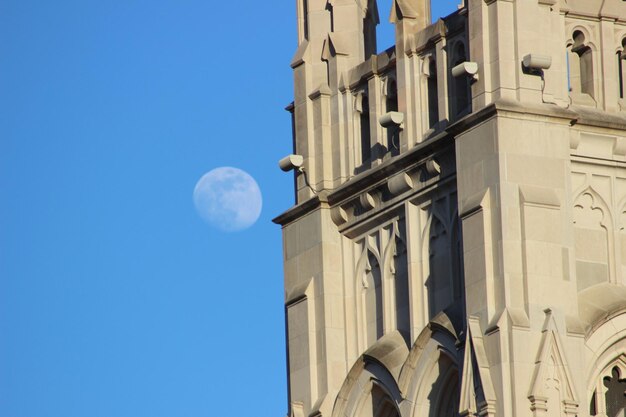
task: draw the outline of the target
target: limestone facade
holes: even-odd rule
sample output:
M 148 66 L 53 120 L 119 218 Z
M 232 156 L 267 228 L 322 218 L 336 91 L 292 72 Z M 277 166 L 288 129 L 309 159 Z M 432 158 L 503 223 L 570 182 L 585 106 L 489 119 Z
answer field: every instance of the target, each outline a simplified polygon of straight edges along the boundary
M 295 81 L 295 101 L 287 108 L 293 114 L 294 152 L 304 157 L 303 169 L 295 172 L 296 205 L 275 219 L 283 228 L 290 417 L 428 417 L 443 416 L 624 417 L 626 400 L 626 0 L 465 0 L 454 14 L 431 24 L 430 3 L 424 0 L 394 0 L 390 16 L 396 31 L 396 46 L 377 55 L 375 29 L 380 17 L 375 0 L 298 0 L 298 47 L 292 62 Z

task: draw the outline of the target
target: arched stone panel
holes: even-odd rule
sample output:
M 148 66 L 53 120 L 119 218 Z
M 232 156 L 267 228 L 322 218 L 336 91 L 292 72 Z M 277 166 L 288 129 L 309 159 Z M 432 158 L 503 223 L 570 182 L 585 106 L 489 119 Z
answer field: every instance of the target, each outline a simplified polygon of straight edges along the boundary
M 452 240 L 457 238 L 451 231 L 457 221 L 456 212 L 450 209 L 451 205 L 451 199 L 446 197 L 422 208 L 423 213 L 427 216 L 422 237 L 422 252 L 424 284 L 427 290 L 428 309 L 429 319 L 434 317 L 453 303 L 455 299 L 454 277 L 454 261 L 450 261 L 457 255 L 454 254 L 455 244 Z M 451 217 L 451 212 L 455 213 Z
M 602 417 L 624 417 L 626 410 L 626 310 L 602 321 L 595 326 L 593 331 L 589 334 L 586 340 L 587 348 L 593 352 L 593 359 L 588 370 L 587 397 L 590 415 Z
M 356 266 L 356 276 L 354 281 L 357 306 L 357 315 L 359 346 L 361 351 L 372 345 L 384 334 L 383 311 L 383 288 L 382 265 L 380 253 L 378 249 L 379 243 L 379 239 L 378 232 L 365 237 L 358 245 L 359 250 L 361 254 Z
M 404 218 L 400 218 L 392 223 L 388 229 L 389 239 L 383 256 L 384 262 L 385 291 L 387 296 L 387 305 L 385 313 L 394 319 L 389 321 L 393 323 L 392 329 L 397 330 L 403 335 L 408 344 L 410 333 L 410 316 L 409 293 L 406 235 L 406 226 Z
M 598 48 L 595 41 L 595 32 L 591 28 L 577 24 L 566 29 L 570 35 L 566 42 L 566 54 L 568 69 L 567 76 L 568 87 L 572 103 L 595 107 L 600 100 L 600 71 L 598 65 Z
M 461 363 L 456 345 L 458 341 L 456 335 L 450 333 L 449 329 L 453 329 L 452 325 L 441 327 L 432 323 L 419 336 L 413 346 L 400 375 L 400 387 L 406 400 L 401 406 L 402 416 L 407 417 L 453 417 L 458 415 L 459 399 L 459 364 Z
M 407 355 L 408 351 L 403 339 L 397 331 L 385 336 L 378 341 L 359 358 L 353 366 L 342 386 L 336 399 L 331 416 L 336 417 L 400 417 L 399 407 L 403 399 L 397 384 L 395 376 Z
M 613 232 L 610 211 L 607 205 L 599 194 L 592 187 L 588 187 L 579 193 L 574 204 L 574 226 L 577 282 L 579 291 L 601 283 L 610 281 L 613 244 L 612 236 Z

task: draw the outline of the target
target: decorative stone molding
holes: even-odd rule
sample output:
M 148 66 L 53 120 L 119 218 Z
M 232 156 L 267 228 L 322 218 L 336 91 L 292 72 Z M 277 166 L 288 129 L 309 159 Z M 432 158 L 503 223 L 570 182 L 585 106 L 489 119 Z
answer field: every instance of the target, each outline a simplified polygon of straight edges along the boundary
M 433 158 L 434 159 L 429 159 L 425 164 L 426 173 L 427 171 L 431 176 L 435 176 L 441 174 L 441 167 L 437 161 Z
M 414 187 L 414 183 L 410 175 L 404 172 L 392 177 L 391 177 L 387 184 L 388 191 L 394 196 L 402 194 L 410 190 Z
M 293 57 L 290 66 L 294 69 L 305 63 L 308 58 L 309 46 L 309 40 L 304 40 L 298 47 Z
M 380 389 L 389 403 L 395 407 L 403 400 L 397 385 L 397 373 L 408 353 L 405 342 L 400 334 L 392 333 L 381 339 L 357 359 L 356 363 L 352 367 L 338 393 L 331 412 L 323 415 L 334 417 L 356 417 L 363 403 L 370 395 L 374 388 Z
M 623 414 L 622 404 L 620 404 L 620 399 L 624 394 L 624 382 L 626 375 L 626 354 L 623 353 L 612 361 L 599 373 L 595 379 L 595 385 L 592 398 L 592 405 L 595 409 L 595 417 L 615 417 Z
M 337 206 L 331 209 L 331 217 L 334 223 L 339 226 L 347 222 L 349 218 L 347 213 L 345 209 L 339 206 Z
M 332 95 L 332 91 L 328 85 L 326 84 L 322 84 L 315 90 L 310 94 L 309 95 L 309 99 L 311 100 L 315 100 L 323 96 L 325 97 L 329 97 Z
M 613 155 L 622 157 L 626 156 L 626 137 L 618 136 L 620 137 L 616 137 L 613 147 Z
M 401 155 L 399 159 L 393 158 L 376 168 L 368 172 L 369 176 L 355 178 L 329 195 L 333 209 L 332 218 L 337 226 L 348 227 L 357 222 L 384 212 L 387 212 L 399 202 L 416 193 L 427 192 L 434 184 L 444 181 L 452 181 L 454 177 L 453 164 L 453 149 L 445 143 L 438 144 L 435 137 L 429 145 L 438 151 L 429 153 L 430 157 L 420 158 L 419 148 L 410 151 L 415 153 L 414 158 L 406 159 L 411 155 Z M 341 210 L 334 209 L 339 206 Z
M 542 333 L 542 338 L 538 352 L 528 398 L 530 402 L 530 408 L 535 417 L 542 417 L 549 413 L 553 415 L 564 415 L 570 417 L 575 417 L 578 412 L 578 401 L 576 397 L 576 392 L 560 338 L 551 310 L 545 310 L 546 319 Z M 549 406 L 559 406 L 559 411 L 550 410 Z
M 359 202 L 362 208 L 366 211 L 376 208 L 378 204 L 378 198 L 374 193 L 370 192 L 364 192 L 366 193 L 362 193 L 359 197 Z
M 364 108 L 363 104 L 367 96 L 365 92 L 363 91 L 359 91 L 354 94 L 354 110 L 359 113 L 363 113 L 365 110 L 369 110 Z
M 496 408 L 496 399 L 495 392 L 491 376 L 489 362 L 485 350 L 479 320 L 477 317 L 469 317 L 468 321 L 465 345 L 465 351 L 463 365 L 463 371 L 461 377 L 461 385 L 459 410 L 459 414 L 464 417 L 471 416 L 491 417 L 495 416 Z
M 350 55 L 351 45 L 350 45 L 352 40 L 349 33 L 334 33 L 329 33 L 327 38 L 324 43 L 322 51 L 322 57 L 324 60 L 328 60 L 332 57 L 339 55 L 348 56 Z
M 550 188 L 527 185 L 520 185 L 519 189 L 521 202 L 526 206 L 531 206 L 548 209 L 559 210 L 562 204 L 560 195 L 555 190 Z

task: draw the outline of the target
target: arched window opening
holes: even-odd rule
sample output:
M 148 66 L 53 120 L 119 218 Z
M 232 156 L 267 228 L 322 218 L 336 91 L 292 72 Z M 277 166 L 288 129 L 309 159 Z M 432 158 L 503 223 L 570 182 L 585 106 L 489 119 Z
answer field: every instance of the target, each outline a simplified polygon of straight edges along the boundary
M 386 99 L 386 112 L 394 111 L 398 111 L 398 106 L 397 85 L 395 79 L 389 77 L 386 82 L 386 89 L 385 93 Z
M 612 370 L 612 377 L 605 377 L 603 382 L 606 389 L 606 413 L 607 417 L 624 417 L 626 408 L 626 378 L 621 377 L 619 368 L 615 367 Z
M 428 413 L 423 415 L 427 417 L 459 417 L 460 395 L 459 376 L 458 369 L 451 357 L 446 354 L 442 354 L 438 361 L 437 367 L 438 367 L 436 379 L 430 384 L 431 390 L 428 394 L 428 398 L 430 405 Z
M 576 30 L 573 34 L 573 43 L 568 55 L 569 69 L 569 80 L 570 92 L 576 94 L 586 94 L 592 97 L 595 97 L 593 58 L 593 52 L 587 41 L 583 31 Z
M 366 92 L 361 92 L 356 95 L 355 109 L 358 114 L 359 142 L 358 146 L 360 150 L 359 154 L 360 160 L 357 165 L 365 166 L 371 162 L 371 144 L 370 121 L 370 113 L 368 96 Z
M 439 120 L 438 101 L 438 91 L 437 68 L 437 64 L 435 60 L 430 56 L 428 60 L 427 75 L 427 83 L 428 105 L 429 128 L 433 128 L 437 124 Z
M 620 100 L 626 98 L 626 52 L 626 38 L 624 38 L 621 43 L 622 47 L 621 46 L 621 51 L 618 51 L 617 56 L 618 71 L 619 95 Z
M 408 403 L 406 416 L 421 417 L 458 417 L 461 406 L 459 393 L 463 391 L 480 405 L 486 403 L 482 388 L 486 381 L 481 384 L 475 372 L 473 378 L 469 372 L 464 373 L 464 388 L 460 388 L 459 367 L 463 357 L 462 349 L 459 349 L 457 334 L 453 333 L 448 330 L 453 328 L 452 323 L 444 316 L 447 323 L 443 327 L 434 326 L 425 328 L 417 338 L 420 342 L 414 343 L 405 366 L 401 372 L 402 396 Z M 464 409 L 471 411 L 467 416 L 482 415 L 483 408 L 464 405 Z M 486 400 L 492 400 L 488 395 Z M 464 401 L 468 403 L 473 401 Z
M 397 84 L 394 78 L 388 77 L 385 81 L 385 112 L 398 112 L 398 105 Z M 386 146 L 388 151 L 395 155 L 399 152 L 400 145 L 399 141 L 400 131 L 396 128 L 391 127 L 386 129 L 387 133 L 387 141 Z
M 372 399 L 371 408 L 373 417 L 399 417 L 398 412 L 392 400 L 381 388 L 376 385 L 374 385 L 371 392 L 371 401 Z
M 457 116 L 461 116 L 469 112 L 471 91 L 470 93 L 469 77 L 451 77 L 452 83 L 453 99 L 450 104 L 454 106 L 450 113 Z M 465 50 L 465 46 L 462 42 L 458 42 L 455 47 L 453 55 L 454 59 L 450 68 L 453 68 L 462 63 L 467 61 L 467 56 Z
M 602 389 L 600 396 L 596 390 L 592 396 L 590 404 L 590 415 L 604 417 L 622 417 L 626 416 L 626 378 L 618 367 L 613 367 L 611 371 L 611 375 L 603 378 L 601 383 Z
M 436 411 L 434 415 L 438 417 L 458 417 L 459 397 L 458 374 L 457 372 L 453 372 L 449 377 L 447 383 L 441 387 L 441 391 L 438 396 L 437 404 L 435 409 Z

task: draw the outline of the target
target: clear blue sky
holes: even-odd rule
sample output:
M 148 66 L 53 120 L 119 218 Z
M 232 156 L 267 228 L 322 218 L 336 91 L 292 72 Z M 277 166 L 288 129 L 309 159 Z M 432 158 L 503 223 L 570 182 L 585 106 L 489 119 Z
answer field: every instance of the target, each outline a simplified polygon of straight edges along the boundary
M 0 416 L 7 417 L 279 417 L 287 412 L 282 277 L 281 232 L 270 220 L 292 204 L 292 177 L 277 170 L 277 160 L 291 151 L 290 117 L 283 109 L 292 99 L 291 59 L 296 47 L 295 1 L 119 0 L 0 0 L 0 305 Z M 228 234 L 209 228 L 195 213 L 191 195 L 196 182 L 208 170 L 222 165 L 239 167 L 257 178 L 265 203 L 259 221 L 249 230 Z M 382 47 L 390 46 L 389 1 L 380 1 Z M 458 0 L 436 0 L 435 15 L 448 14 Z

